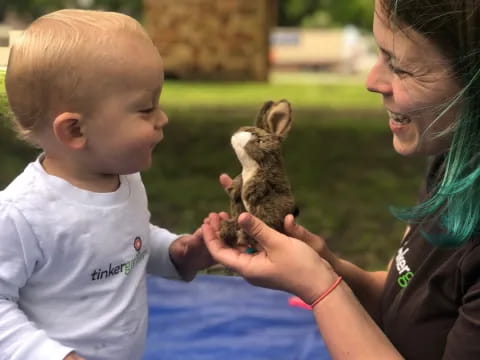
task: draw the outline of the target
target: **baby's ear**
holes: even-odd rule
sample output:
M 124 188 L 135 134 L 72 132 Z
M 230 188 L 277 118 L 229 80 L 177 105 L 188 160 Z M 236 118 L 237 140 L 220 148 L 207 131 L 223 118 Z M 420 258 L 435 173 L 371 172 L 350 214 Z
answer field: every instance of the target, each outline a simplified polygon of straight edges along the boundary
M 53 131 L 56 137 L 61 143 L 74 150 L 79 150 L 83 148 L 86 143 L 86 139 L 83 132 L 82 125 L 83 118 L 80 113 L 64 112 L 56 117 L 53 122 Z
M 277 103 L 270 101 L 265 103 L 259 113 L 257 120 L 256 126 L 261 128 L 269 132 L 277 135 L 283 137 L 287 135 L 291 128 L 292 120 L 291 111 L 291 107 L 290 103 L 286 100 L 281 100 Z

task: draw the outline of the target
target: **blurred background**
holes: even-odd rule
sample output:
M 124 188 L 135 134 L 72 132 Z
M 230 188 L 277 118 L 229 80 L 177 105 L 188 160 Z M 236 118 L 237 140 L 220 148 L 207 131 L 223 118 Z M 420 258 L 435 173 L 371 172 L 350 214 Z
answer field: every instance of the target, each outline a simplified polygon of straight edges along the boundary
M 17 140 L 9 125 L 9 112 L 3 82 L 10 44 L 32 20 L 47 12 L 67 7 L 104 9 L 123 12 L 135 17 L 145 26 L 164 59 L 166 78 L 161 103 L 170 119 L 163 142 L 156 147 L 153 167 L 143 175 L 149 194 L 152 222 L 180 233 L 191 232 L 199 226 L 209 211 L 228 210 L 228 198 L 218 184 L 217 177 L 222 171 L 234 176 L 240 172 L 240 166 L 230 146 L 230 135 L 240 126 L 251 124 L 263 101 L 285 98 L 292 102 L 294 122 L 292 130 L 284 145 L 285 162 L 300 211 L 298 222 L 327 238 L 332 249 L 367 269 L 384 268 L 403 234 L 404 225 L 390 215 L 388 207 L 413 205 L 424 168 L 423 160 L 402 158 L 392 150 L 390 133 L 379 95 L 368 93 L 364 87 L 364 78 L 375 60 L 376 52 L 371 33 L 373 6 L 372 0 L 124 0 L 1 0 L 0 6 L 0 188 L 4 188 L 39 152 Z

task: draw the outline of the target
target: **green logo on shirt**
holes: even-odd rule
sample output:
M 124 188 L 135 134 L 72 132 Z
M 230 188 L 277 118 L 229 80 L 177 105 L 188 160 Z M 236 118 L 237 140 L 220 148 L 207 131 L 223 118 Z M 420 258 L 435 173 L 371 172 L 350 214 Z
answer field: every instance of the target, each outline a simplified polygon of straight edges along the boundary
M 407 263 L 405 256 L 409 249 L 410 248 L 405 248 L 401 247 L 398 251 L 395 260 L 396 268 L 398 272 L 399 276 L 397 282 L 401 288 L 405 288 L 408 284 L 414 275 Z
M 405 288 L 408 284 L 411 279 L 414 275 L 413 272 L 409 271 L 409 272 L 399 276 L 397 280 L 397 281 L 400 286 L 400 287 Z
M 133 259 L 117 265 L 110 263 L 107 269 L 95 269 L 91 274 L 91 281 L 106 279 L 112 276 L 122 273 L 125 275 L 127 275 L 135 268 L 137 264 L 145 258 L 147 254 L 147 250 L 140 251 L 142 247 L 142 242 L 141 238 L 137 236 L 134 240 L 133 245 L 137 252 Z

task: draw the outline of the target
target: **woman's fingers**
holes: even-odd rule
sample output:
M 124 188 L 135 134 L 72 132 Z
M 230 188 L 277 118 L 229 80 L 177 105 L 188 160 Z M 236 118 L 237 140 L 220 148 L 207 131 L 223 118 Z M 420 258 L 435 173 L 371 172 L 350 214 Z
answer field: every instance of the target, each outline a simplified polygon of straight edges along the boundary
M 283 237 L 286 236 L 269 227 L 263 222 L 254 216 L 248 213 L 242 213 L 238 219 L 238 223 L 243 230 L 257 241 L 264 248 L 268 250 L 273 244 L 277 242 L 279 237 Z
M 204 221 L 205 224 L 209 224 L 212 227 L 213 231 L 220 231 L 220 225 L 222 221 L 222 219 L 220 215 L 216 213 L 210 213 L 207 218 L 206 221 Z
M 211 255 L 216 261 L 237 272 L 242 267 L 245 260 L 241 259 L 242 255 L 247 255 L 243 254 L 237 249 L 232 248 L 225 244 L 221 238 L 219 237 L 218 232 L 212 224 L 212 220 L 210 223 L 202 225 L 202 231 L 204 240 L 207 247 Z M 214 224 L 215 223 L 216 219 L 213 219 Z M 212 218 L 213 216 L 208 217 Z
M 219 214 L 214 213 L 210 213 L 205 219 L 204 217 L 203 223 L 208 224 L 209 224 L 211 220 L 210 217 L 212 214 L 216 214 L 220 219 L 220 222 L 228 220 L 230 217 L 228 213 L 221 211 L 223 212 L 217 213 Z
M 219 181 L 221 185 L 225 190 L 229 188 L 232 184 L 232 180 L 230 176 L 226 174 L 221 174 L 219 177 Z
M 221 219 L 222 220 L 228 220 L 229 218 L 229 214 L 225 212 L 221 212 L 220 211 L 219 216 Z

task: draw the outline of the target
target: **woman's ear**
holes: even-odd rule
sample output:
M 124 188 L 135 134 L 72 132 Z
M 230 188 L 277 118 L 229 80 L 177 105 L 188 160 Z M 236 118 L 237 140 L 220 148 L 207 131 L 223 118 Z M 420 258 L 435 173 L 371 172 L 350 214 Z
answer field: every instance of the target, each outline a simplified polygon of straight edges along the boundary
M 68 147 L 73 150 L 79 150 L 83 148 L 86 143 L 86 139 L 85 135 L 83 131 L 83 119 L 81 114 L 77 113 L 67 112 L 63 112 L 56 117 L 53 122 L 53 131 L 55 136 L 60 142 Z

